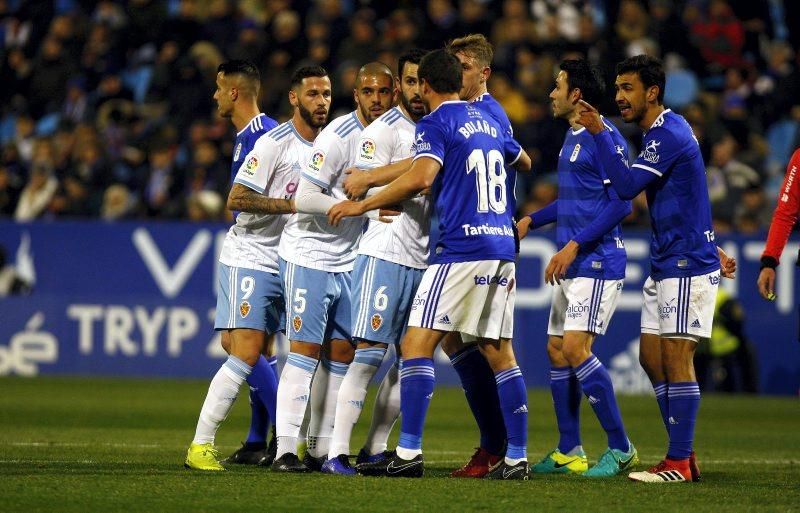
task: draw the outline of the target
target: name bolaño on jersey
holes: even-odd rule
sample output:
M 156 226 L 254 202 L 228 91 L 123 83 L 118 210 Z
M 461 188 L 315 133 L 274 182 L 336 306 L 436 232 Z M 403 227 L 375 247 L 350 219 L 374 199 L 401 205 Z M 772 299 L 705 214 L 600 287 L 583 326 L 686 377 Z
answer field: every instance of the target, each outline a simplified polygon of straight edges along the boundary
M 515 261 L 515 239 L 513 227 L 513 211 L 509 207 L 509 197 L 514 195 L 505 165 L 506 161 L 512 161 L 518 156 L 507 152 L 507 134 L 495 119 L 474 106 L 462 101 L 447 101 L 419 121 L 416 130 L 416 159 L 431 158 L 443 165 L 432 186 L 434 207 L 439 221 L 439 238 L 435 244 L 431 264 L 485 260 Z
M 330 272 L 344 272 L 352 270 L 356 254 L 356 249 L 363 225 L 364 218 L 346 218 L 336 227 L 329 225 L 326 215 L 298 214 L 292 216 L 287 224 L 279 246 L 279 255 L 288 262 L 314 269 Z M 359 138 L 364 127 L 354 111 L 333 120 L 316 138 L 309 158 L 303 167 L 302 176 L 322 188 L 333 198 L 343 200 L 347 199 L 342 186 L 345 177 L 344 170 L 354 166 L 357 155 Z
M 562 248 L 595 219 L 599 216 L 611 199 L 619 199 L 604 171 L 602 162 L 598 155 L 593 136 L 584 128 L 576 131 L 571 128 L 567 131 L 558 162 L 558 193 L 556 235 L 558 247 Z M 577 256 L 566 274 L 565 278 L 586 277 L 616 280 L 625 278 L 626 256 L 620 226 L 618 224 L 600 240 L 581 247 Z M 610 133 L 619 157 L 628 165 L 627 142 L 617 129 L 608 120 L 602 119 Z
M 681 116 L 667 109 L 654 122 L 643 136 L 641 153 L 631 167 L 646 170 L 660 177 L 648 185 L 646 191 L 652 226 L 651 251 L 651 276 L 657 281 L 661 279 L 702 275 L 715 271 L 720 267 L 711 218 L 711 211 L 704 165 L 699 145 L 688 122 Z
M 265 134 L 257 140 L 252 151 L 243 158 L 243 162 L 233 181 L 271 198 L 291 199 L 299 181 L 301 168 L 308 159 L 312 147 L 311 143 L 300 136 L 291 121 L 280 125 Z M 241 212 L 227 234 L 220 255 L 220 262 L 231 267 L 241 267 L 274 273 L 278 273 L 278 246 L 282 233 L 290 215 L 260 214 Z
M 403 212 L 389 223 L 371 220 L 359 243 L 358 254 L 371 256 L 402 265 L 419 269 L 427 268 L 430 224 L 430 202 L 428 196 L 419 196 L 403 203 Z M 414 141 L 416 124 L 398 106 L 389 110 L 365 128 L 360 137 L 356 166 L 362 169 L 368 169 L 385 165 L 414 156 L 415 150 Z

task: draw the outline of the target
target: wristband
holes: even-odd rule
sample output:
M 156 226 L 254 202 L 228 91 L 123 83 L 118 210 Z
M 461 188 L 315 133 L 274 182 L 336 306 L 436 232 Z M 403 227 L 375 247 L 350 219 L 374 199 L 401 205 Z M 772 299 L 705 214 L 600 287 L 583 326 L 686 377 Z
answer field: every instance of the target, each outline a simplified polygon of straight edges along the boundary
M 778 260 L 770 256 L 762 256 L 760 260 L 761 263 L 760 270 L 767 268 L 775 269 L 779 264 Z

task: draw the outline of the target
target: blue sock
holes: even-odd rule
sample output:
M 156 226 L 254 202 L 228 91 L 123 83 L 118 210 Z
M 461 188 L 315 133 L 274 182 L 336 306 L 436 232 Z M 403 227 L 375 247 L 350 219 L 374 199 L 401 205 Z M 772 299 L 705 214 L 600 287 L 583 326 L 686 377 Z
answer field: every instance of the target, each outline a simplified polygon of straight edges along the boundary
M 262 354 L 252 369 L 251 374 L 247 377 L 247 382 L 250 388 L 251 423 L 247 439 L 247 443 L 265 443 L 270 420 L 275 418 L 278 382 L 272 368 Z
M 480 435 L 480 447 L 494 455 L 502 454 L 506 439 L 506 430 L 502 415 L 493 372 L 476 345 L 469 345 L 450 357 L 453 367 L 458 374 L 468 403 L 479 429 Z
M 272 369 L 276 377 L 276 380 L 279 380 L 280 374 L 279 376 L 278 367 L 278 356 L 274 355 L 266 359 Z
M 693 442 L 696 419 L 700 402 L 700 392 L 697 382 L 679 382 L 677 383 L 669 383 L 668 397 L 669 405 L 669 446 L 667 454 L 668 459 L 684 459 L 689 458 L 693 447 Z
M 527 436 L 528 418 L 527 393 L 523 376 L 518 366 L 496 373 L 495 377 L 500 406 L 508 437 L 508 443 L 506 453 L 506 458 L 527 460 Z
M 422 446 L 422 435 L 426 415 L 433 392 L 435 381 L 433 362 L 432 358 L 415 358 L 411 359 L 403 359 L 401 374 L 401 431 L 398 446 L 405 449 L 420 450 Z
M 558 445 L 558 449 L 562 454 L 567 454 L 576 447 L 581 445 L 579 417 L 581 397 L 582 397 L 581 387 L 571 367 L 551 367 L 550 376 L 550 387 L 560 436 Z
M 630 450 L 628 438 L 623 425 L 619 409 L 617 404 L 611 379 L 606 369 L 596 356 L 592 355 L 576 368 L 575 372 L 583 390 L 608 438 L 608 447 L 625 452 Z
M 667 431 L 667 435 L 669 436 L 669 410 L 668 391 L 669 387 L 667 382 L 661 382 L 653 383 L 653 386 L 663 423 Z

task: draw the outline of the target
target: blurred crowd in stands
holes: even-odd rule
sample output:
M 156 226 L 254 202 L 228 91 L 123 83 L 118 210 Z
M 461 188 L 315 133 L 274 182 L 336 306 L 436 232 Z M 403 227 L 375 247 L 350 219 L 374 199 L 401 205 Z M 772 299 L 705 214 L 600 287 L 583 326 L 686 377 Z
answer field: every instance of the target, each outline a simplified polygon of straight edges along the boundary
M 534 159 L 535 173 L 519 179 L 517 194 L 521 211 L 529 212 L 556 198 L 556 161 L 567 125 L 552 119 L 548 97 L 560 59 L 584 56 L 603 68 L 609 83 L 608 102 L 598 107 L 622 128 L 613 100 L 614 64 L 628 56 L 646 52 L 663 58 L 667 69 L 666 104 L 688 118 L 703 149 L 717 233 L 753 233 L 767 228 L 776 194 L 792 150 L 800 144 L 800 2 L 793 0 L 443 0 L 412 1 L 358 0 L 138 0 L 116 1 L 54 0 L 0 0 L 0 216 L 20 220 L 91 217 L 109 220 L 137 218 L 209 220 L 226 219 L 224 208 L 230 177 L 230 158 L 234 131 L 229 121 L 218 117 L 212 97 L 217 66 L 227 59 L 249 59 L 259 66 L 263 76 L 262 111 L 281 121 L 290 115 L 286 92 L 291 71 L 302 64 L 321 64 L 330 71 L 334 86 L 333 115 L 352 109 L 352 91 L 357 68 L 375 58 L 395 67 L 398 54 L 412 47 L 437 48 L 450 38 L 476 32 L 488 35 L 496 48 L 489 90 L 507 110 L 517 137 Z M 647 226 L 646 201 L 638 197 L 628 225 Z M 625 126 L 635 156 L 641 136 L 636 127 Z

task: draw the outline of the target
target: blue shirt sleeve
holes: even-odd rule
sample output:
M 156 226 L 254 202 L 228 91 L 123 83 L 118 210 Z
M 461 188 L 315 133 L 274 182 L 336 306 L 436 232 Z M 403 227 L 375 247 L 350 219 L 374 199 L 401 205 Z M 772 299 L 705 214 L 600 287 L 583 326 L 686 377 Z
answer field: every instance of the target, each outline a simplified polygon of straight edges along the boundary
M 444 161 L 446 140 L 446 134 L 441 124 L 427 117 L 422 119 L 417 123 L 415 135 L 415 142 L 416 152 L 414 160 L 424 156 L 432 158 L 442 165 Z
M 599 240 L 621 222 L 631 211 L 631 202 L 619 199 L 613 199 L 608 202 L 606 206 L 597 217 L 596 217 L 572 239 L 581 246 Z
M 530 229 L 535 229 L 557 221 L 557 206 L 558 200 L 556 200 L 541 209 L 530 214 L 529 215 L 532 221 Z
M 621 199 L 633 199 L 653 181 L 661 175 L 638 167 L 629 169 L 625 161 L 619 158 L 612 136 L 608 130 L 604 130 L 593 136 L 597 147 L 597 158 L 601 161 L 606 175 L 611 181 L 611 185 Z

